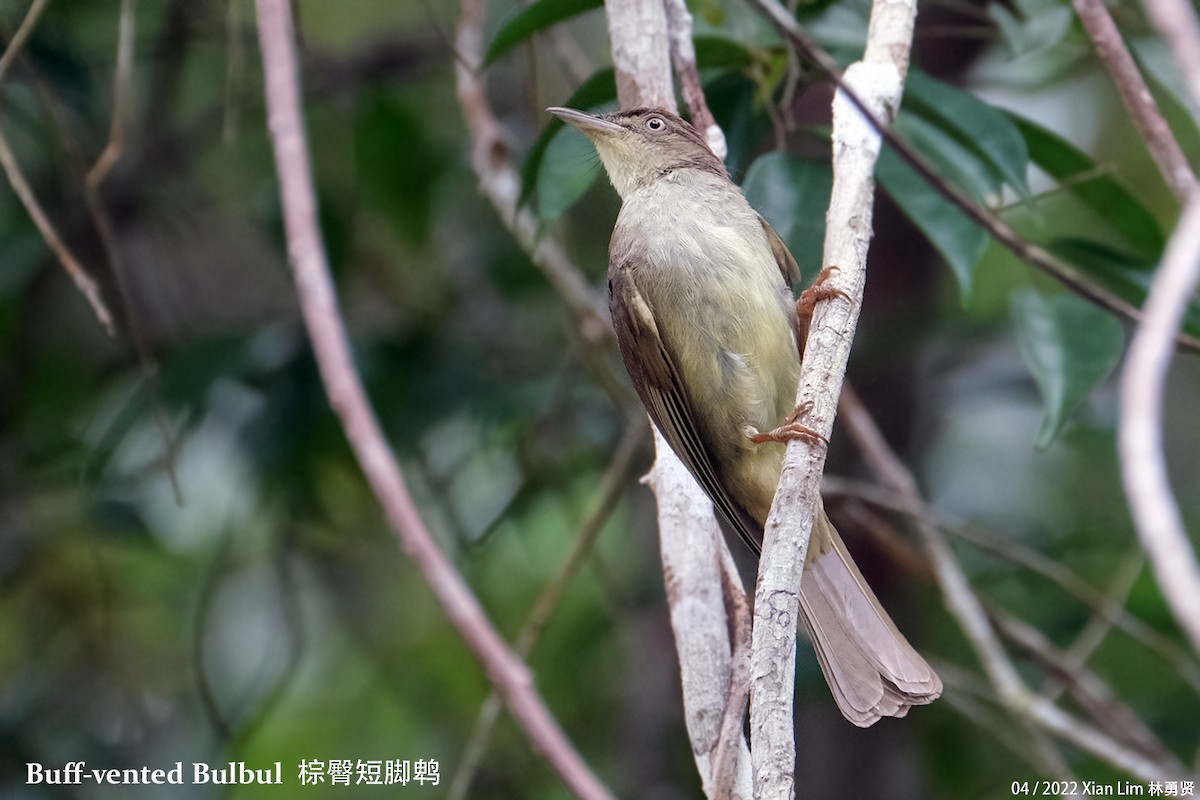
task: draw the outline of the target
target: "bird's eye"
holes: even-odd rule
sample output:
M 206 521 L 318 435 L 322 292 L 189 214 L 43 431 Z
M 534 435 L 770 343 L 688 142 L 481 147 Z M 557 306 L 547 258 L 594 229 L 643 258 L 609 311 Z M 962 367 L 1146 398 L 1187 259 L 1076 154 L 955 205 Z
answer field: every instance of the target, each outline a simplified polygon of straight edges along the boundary
M 652 117 L 647 120 L 646 125 L 649 130 L 658 132 L 666 128 L 665 120 L 659 117 Z

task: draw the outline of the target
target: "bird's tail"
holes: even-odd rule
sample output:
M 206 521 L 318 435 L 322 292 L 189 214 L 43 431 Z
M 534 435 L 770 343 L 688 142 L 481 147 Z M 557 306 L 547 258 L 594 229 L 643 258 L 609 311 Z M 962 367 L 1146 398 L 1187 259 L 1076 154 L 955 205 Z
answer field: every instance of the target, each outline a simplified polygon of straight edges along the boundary
M 807 564 L 801 584 L 801 609 L 823 672 L 842 714 L 854 724 L 866 728 L 883 716 L 904 717 L 911 706 L 928 704 L 942 693 L 942 680 L 901 634 L 860 573 L 835 528 L 819 506 L 814 524 Z

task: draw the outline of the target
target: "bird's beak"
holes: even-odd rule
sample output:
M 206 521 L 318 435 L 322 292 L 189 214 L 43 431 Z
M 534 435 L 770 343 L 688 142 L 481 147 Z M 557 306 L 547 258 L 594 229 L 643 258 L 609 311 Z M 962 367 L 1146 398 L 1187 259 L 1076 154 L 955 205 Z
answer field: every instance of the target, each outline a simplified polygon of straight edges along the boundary
M 588 136 L 599 135 L 610 135 L 622 132 L 624 129 L 619 125 L 603 118 L 573 109 L 560 107 L 549 107 L 548 111 L 579 130 Z

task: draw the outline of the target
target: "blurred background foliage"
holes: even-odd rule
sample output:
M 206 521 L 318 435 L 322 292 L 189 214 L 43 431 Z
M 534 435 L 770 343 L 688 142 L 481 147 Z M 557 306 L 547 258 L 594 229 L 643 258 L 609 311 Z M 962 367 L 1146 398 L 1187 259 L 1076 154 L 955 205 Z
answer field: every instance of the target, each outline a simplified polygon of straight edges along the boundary
M 0 797 L 277 797 L 275 788 L 194 786 L 169 791 L 25 785 L 25 762 L 119 768 L 243 760 L 260 767 L 280 760 L 290 787 L 302 759 L 438 759 L 440 787 L 304 787 L 302 796 L 445 796 L 489 684 L 388 531 L 326 403 L 290 286 L 249 1 L 183 0 L 137 3 L 132 99 L 122 157 L 99 191 L 103 212 L 88 204 L 81 179 L 109 137 L 120 3 L 52 2 L 0 89 L 0 125 L 35 192 L 120 319 L 119 336 L 106 337 L 9 188 L 0 189 Z M 596 379 L 560 300 L 477 191 L 454 87 L 456 3 L 302 0 L 296 4 L 303 38 L 306 105 L 324 232 L 363 378 L 428 522 L 506 636 L 514 637 L 589 518 L 607 521 L 594 551 L 567 589 L 530 658 L 540 689 L 581 751 L 620 797 L 699 797 L 685 732 L 648 492 L 635 482 L 649 461 L 643 446 L 615 504 L 599 510 L 598 487 L 626 427 L 627 388 Z M 1114 369 L 1125 343 L 1125 327 L 1018 263 L 885 154 L 868 296 L 849 376 L 957 538 L 954 549 L 977 590 L 1095 671 L 1184 764 L 1194 762 L 1200 675 L 1139 555 L 1116 470 Z M 1123 296 L 1138 302 L 1178 211 L 1063 0 L 932 1 L 920 9 L 914 71 L 897 127 L 956 185 Z M 905 631 L 947 674 L 947 697 L 906 720 L 859 732 L 839 718 L 812 657 L 799 660 L 799 752 L 805 796 L 1010 797 L 1010 782 L 1045 776 L 1029 761 L 1030 736 L 980 691 L 979 667 L 920 566 L 895 556 L 901 521 L 869 507 L 845 480 L 829 505 L 868 576 Z M 616 201 L 583 139 L 547 122 L 546 104 L 602 107 L 614 95 L 598 2 L 497 2 L 490 8 L 488 85 L 543 225 L 563 233 L 590 281 L 600 285 Z M 730 172 L 786 238 L 809 277 L 817 264 L 828 184 L 828 88 L 789 60 L 777 37 L 739 0 L 694 0 L 697 46 L 708 98 L 730 141 Z M 491 738 L 470 797 L 563 798 L 566 792 L 507 719 Z M 1184 355 L 1172 375 L 1167 453 L 1188 522 L 1200 522 L 1196 356 Z M 1197 118 L 1135 3 L 1112 7 L 1193 163 Z M 852 0 L 804 4 L 798 15 L 843 63 L 861 50 L 867 7 Z M 1155 631 L 1155 650 L 1097 620 L 1088 606 L 1043 573 L 1066 568 Z M 1110 782 L 1118 773 L 1066 745 L 1064 759 L 1078 777 Z M 862 477 L 854 450 L 834 434 L 830 474 Z M 1019 653 L 1026 680 L 1058 698 L 1060 680 Z M 28 4 L 0 3 L 0 33 L 7 44 Z

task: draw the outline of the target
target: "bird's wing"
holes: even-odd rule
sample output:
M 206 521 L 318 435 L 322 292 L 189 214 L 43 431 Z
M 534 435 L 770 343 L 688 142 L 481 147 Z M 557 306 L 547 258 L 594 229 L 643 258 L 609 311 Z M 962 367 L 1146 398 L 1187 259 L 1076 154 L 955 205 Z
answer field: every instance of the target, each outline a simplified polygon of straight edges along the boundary
M 801 273 L 798 265 L 784 242 L 775 230 L 762 216 L 757 215 L 784 280 L 789 288 L 798 283 L 801 278 Z
M 720 480 L 713 457 L 697 427 L 695 413 L 688 393 L 684 387 L 671 345 L 661 334 L 650 306 L 636 282 L 636 263 L 626 262 L 609 269 L 610 310 L 619 345 L 632 381 L 650 416 L 672 448 L 699 483 L 721 514 L 757 554 L 761 547 L 761 532 L 758 526 L 728 492 Z

